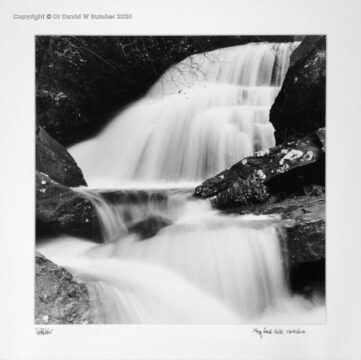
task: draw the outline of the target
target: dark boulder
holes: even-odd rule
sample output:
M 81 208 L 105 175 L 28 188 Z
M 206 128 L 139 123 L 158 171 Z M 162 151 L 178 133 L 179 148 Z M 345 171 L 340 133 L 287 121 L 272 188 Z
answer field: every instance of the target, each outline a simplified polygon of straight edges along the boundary
M 54 180 L 59 183 L 67 186 L 74 187 L 83 185 L 87 185 L 84 179 L 82 172 L 71 155 L 67 151 L 66 149 L 55 140 L 42 128 L 38 125 L 36 133 L 36 170 L 46 174 Z
M 81 194 L 67 187 L 56 182 L 45 174 L 37 171 L 36 174 L 36 223 L 37 237 L 41 237 L 51 235 L 65 234 L 83 237 L 100 241 L 101 237 L 99 224 L 95 210 L 91 202 Z
M 276 144 L 280 144 L 292 137 L 300 137 L 325 126 L 326 64 L 326 36 L 306 36 L 291 58 L 291 65 L 287 73 L 281 89 L 270 111 L 270 120 L 275 129 Z
M 266 202 L 270 197 L 286 190 L 291 193 L 303 190 L 304 185 L 324 185 L 324 168 L 325 134 L 324 129 L 320 129 L 304 137 L 272 148 L 261 151 L 243 159 L 218 175 L 203 182 L 200 186 L 196 187 L 194 195 L 201 198 L 210 198 L 211 203 L 218 208 L 233 206 L 248 205 Z
M 38 252 L 36 252 L 35 261 L 35 324 L 88 324 L 93 322 L 93 316 L 90 307 L 90 302 L 88 290 L 84 284 L 74 279 L 73 275 L 63 268 L 58 266 L 46 258 Z
M 167 226 L 171 225 L 171 221 L 162 217 L 156 216 L 151 216 L 146 219 L 138 222 L 130 226 L 128 230 L 135 233 L 139 235 L 141 240 L 147 239 L 152 237 L 156 235 L 160 230 Z

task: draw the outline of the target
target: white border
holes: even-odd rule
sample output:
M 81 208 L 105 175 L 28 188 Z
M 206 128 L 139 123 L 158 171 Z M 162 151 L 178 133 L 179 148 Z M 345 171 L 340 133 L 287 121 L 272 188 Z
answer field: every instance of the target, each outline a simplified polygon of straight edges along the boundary
M 0 359 L 251 359 L 361 359 L 360 341 L 361 293 L 359 278 L 361 241 L 358 227 L 360 220 L 360 169 L 359 151 L 361 123 L 360 108 L 361 58 L 359 17 L 361 13 L 361 1 L 349 0 L 333 2 L 329 0 L 224 0 L 182 0 L 138 0 L 120 1 L 61 0 L 51 2 L 47 0 L 0 0 L 1 71 L 0 120 L 1 169 L 0 286 Z M 35 335 L 33 320 L 34 162 L 34 34 L 112 34 L 116 35 L 197 34 L 323 34 L 327 34 L 327 285 L 327 325 L 302 327 L 308 332 L 302 336 L 270 336 L 261 340 L 252 333 L 253 326 L 202 326 L 167 325 L 150 326 L 130 325 L 54 326 L 54 335 L 40 336 Z M 28 14 L 67 13 L 133 13 L 133 20 L 114 21 L 104 20 L 22 21 L 13 19 L 13 14 Z

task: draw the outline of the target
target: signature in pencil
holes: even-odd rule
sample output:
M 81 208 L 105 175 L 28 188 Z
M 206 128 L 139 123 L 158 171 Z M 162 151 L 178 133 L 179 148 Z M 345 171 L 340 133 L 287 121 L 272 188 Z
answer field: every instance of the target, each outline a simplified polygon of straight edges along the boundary
M 39 328 L 35 328 L 36 334 L 39 335 L 48 335 L 53 333 L 53 329 L 46 327 L 37 327 Z

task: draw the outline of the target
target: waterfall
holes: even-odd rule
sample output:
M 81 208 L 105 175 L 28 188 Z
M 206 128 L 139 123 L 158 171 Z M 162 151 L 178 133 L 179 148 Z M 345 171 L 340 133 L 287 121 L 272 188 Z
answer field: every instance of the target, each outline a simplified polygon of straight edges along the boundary
M 92 200 L 97 209 L 100 220 L 104 227 L 104 244 L 97 244 L 76 238 L 62 238 L 44 243 L 37 249 L 58 264 L 64 266 L 86 283 L 90 293 L 92 306 L 95 310 L 95 323 L 213 323 L 236 324 L 283 318 L 309 322 L 318 322 L 323 320 L 322 301 L 318 299 L 310 301 L 292 295 L 287 282 L 287 247 L 277 216 L 225 215 L 211 207 L 208 201 L 190 199 L 187 192 L 168 191 L 132 192 L 125 191 L 104 193 L 94 190 L 80 190 L 82 194 Z M 144 239 L 134 229 L 136 225 L 154 215 L 168 219 L 152 237 Z
M 257 151 L 274 145 L 274 129 L 269 120 L 269 110 L 278 93 L 289 64 L 289 56 L 298 43 L 253 43 L 191 56 L 170 68 L 149 91 L 146 96 L 139 100 L 116 116 L 104 130 L 95 137 L 74 146 L 69 149 L 83 171 L 89 185 L 94 186 L 102 186 L 109 184 L 118 187 L 123 187 L 127 184 L 136 182 L 140 183 L 179 182 L 199 182 L 225 169 L 240 159 Z
M 287 244 L 278 216 L 226 215 L 212 208 L 209 201 L 192 199 L 193 184 L 215 174 L 255 151 L 274 145 L 273 128 L 268 119 L 268 112 L 279 90 L 287 70 L 290 54 L 298 43 L 278 44 L 260 43 L 233 47 L 192 56 L 167 70 L 146 95 L 116 116 L 105 129 L 94 138 L 73 146 L 70 151 L 84 172 L 86 180 L 92 189 L 75 189 L 92 202 L 97 212 L 104 242 L 98 245 L 83 239 L 69 238 L 50 239 L 38 246 L 38 250 L 58 264 L 67 268 L 88 286 L 96 323 L 219 323 L 228 324 L 282 320 L 303 322 L 319 322 L 324 320 L 322 301 L 315 299 L 311 301 L 292 295 L 288 282 Z M 103 190 L 111 185 L 113 190 Z

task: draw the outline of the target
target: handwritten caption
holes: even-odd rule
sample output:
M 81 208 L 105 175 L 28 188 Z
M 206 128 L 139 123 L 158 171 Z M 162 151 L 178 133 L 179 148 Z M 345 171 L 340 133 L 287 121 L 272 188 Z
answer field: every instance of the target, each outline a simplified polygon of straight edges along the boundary
M 37 335 L 51 335 L 53 333 L 53 329 L 52 328 L 44 327 L 37 327 L 39 328 L 35 328 L 35 331 Z
M 261 340 L 264 336 L 275 335 L 305 335 L 306 331 L 304 329 L 296 328 L 298 329 L 292 328 L 271 328 L 265 327 L 263 329 L 257 328 L 253 328 L 253 334 L 257 335 Z

